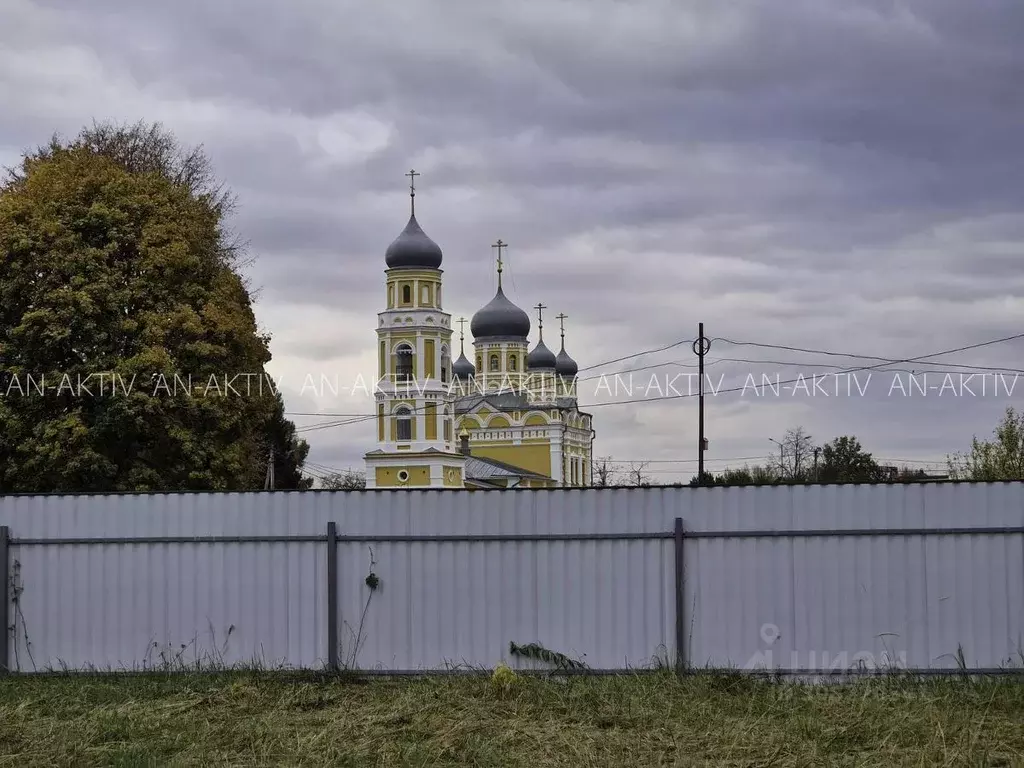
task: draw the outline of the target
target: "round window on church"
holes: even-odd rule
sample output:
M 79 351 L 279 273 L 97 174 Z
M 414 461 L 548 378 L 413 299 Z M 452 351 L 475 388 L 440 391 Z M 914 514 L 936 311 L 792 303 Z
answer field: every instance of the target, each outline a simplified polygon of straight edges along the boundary
M 407 470 L 402 469 L 398 471 L 397 475 L 397 479 L 401 482 L 407 482 L 409 478 L 409 474 Z

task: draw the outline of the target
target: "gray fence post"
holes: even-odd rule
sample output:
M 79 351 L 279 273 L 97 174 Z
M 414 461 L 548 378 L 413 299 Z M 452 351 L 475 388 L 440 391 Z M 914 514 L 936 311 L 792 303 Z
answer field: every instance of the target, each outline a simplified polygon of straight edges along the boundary
M 680 674 L 684 671 L 686 663 L 685 652 L 685 610 L 684 587 L 684 531 L 682 518 L 675 518 L 674 539 L 675 589 L 675 631 L 676 653 L 676 671 Z
M 8 526 L 0 526 L 0 574 L 2 574 L 2 590 L 0 590 L 0 675 L 9 673 L 9 649 L 10 627 L 9 607 L 11 598 L 10 585 L 10 574 L 9 551 L 10 530 Z
M 326 592 L 327 606 L 327 649 L 328 667 L 330 671 L 334 672 L 338 670 L 338 655 L 337 620 L 338 598 L 337 560 L 338 546 L 336 527 L 336 523 L 332 521 L 327 523 L 327 588 Z

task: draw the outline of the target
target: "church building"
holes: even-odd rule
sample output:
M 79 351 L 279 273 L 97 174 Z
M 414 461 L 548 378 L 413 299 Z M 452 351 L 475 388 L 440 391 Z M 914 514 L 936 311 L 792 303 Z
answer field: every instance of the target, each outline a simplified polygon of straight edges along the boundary
M 537 344 L 530 350 L 531 318 L 504 295 L 502 284 L 503 241 L 495 243 L 498 284 L 496 295 L 471 318 L 472 361 L 465 354 L 464 319 L 460 319 L 459 358 L 452 360 L 454 333 L 450 315 L 442 309 L 442 249 L 424 233 L 415 216 L 415 171 L 410 171 L 411 216 L 405 228 L 385 251 L 386 309 L 377 315 L 378 383 L 376 390 L 377 445 L 365 455 L 367 488 L 521 488 L 586 486 L 592 484 L 593 432 L 591 415 L 580 410 L 577 403 L 577 364 L 565 350 L 565 314 L 559 314 L 561 345 L 557 355 L 545 345 L 543 335 L 543 304 L 537 303 Z

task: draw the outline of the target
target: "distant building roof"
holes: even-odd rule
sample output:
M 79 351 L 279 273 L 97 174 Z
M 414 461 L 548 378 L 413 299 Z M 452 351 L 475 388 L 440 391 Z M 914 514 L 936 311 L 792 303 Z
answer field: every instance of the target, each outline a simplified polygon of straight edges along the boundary
M 466 457 L 465 470 L 465 475 L 468 480 L 484 481 L 497 478 L 521 478 L 551 480 L 549 476 L 521 468 L 511 464 L 488 458 L 470 455 Z
M 498 411 L 508 412 L 518 410 L 522 411 L 534 409 L 544 410 L 552 407 L 552 405 L 535 405 L 531 404 L 524 393 L 512 392 L 505 391 L 486 394 L 466 394 L 456 400 L 455 409 L 457 414 L 471 413 L 481 405 L 485 403 Z M 575 400 L 570 397 L 556 396 L 553 408 L 570 409 L 576 406 Z

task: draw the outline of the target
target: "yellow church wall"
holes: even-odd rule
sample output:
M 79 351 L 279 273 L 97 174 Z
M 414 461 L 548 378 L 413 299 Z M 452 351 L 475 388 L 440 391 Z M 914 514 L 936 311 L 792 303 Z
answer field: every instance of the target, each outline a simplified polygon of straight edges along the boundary
M 448 487 L 463 487 L 464 482 L 461 468 L 446 468 L 444 471 L 444 485 Z M 454 476 L 449 479 L 449 473 L 450 471 L 454 472 Z
M 548 424 L 547 418 L 540 414 L 531 414 L 525 421 L 525 426 L 544 426 Z
M 487 423 L 487 429 L 506 428 L 510 426 L 508 419 L 503 416 L 493 416 Z
M 383 442 L 385 439 L 385 426 L 384 405 L 378 405 L 378 413 L 377 417 L 378 425 L 378 441 Z
M 429 403 L 424 406 L 425 426 L 425 440 L 435 440 L 437 437 L 437 408 L 435 403 Z
M 397 487 L 426 486 L 430 484 L 430 468 L 426 466 L 411 466 L 407 467 L 377 467 L 375 471 L 375 479 L 377 487 Z M 407 471 L 409 475 L 408 481 L 403 482 L 399 481 L 398 473 L 403 470 Z
M 530 445 L 481 444 L 472 446 L 471 455 L 505 462 L 546 476 L 550 476 L 551 466 L 550 448 L 548 444 L 539 443 Z
M 424 339 L 424 362 L 425 364 L 424 377 L 431 378 L 435 377 L 435 361 L 434 357 L 435 347 L 433 339 Z

